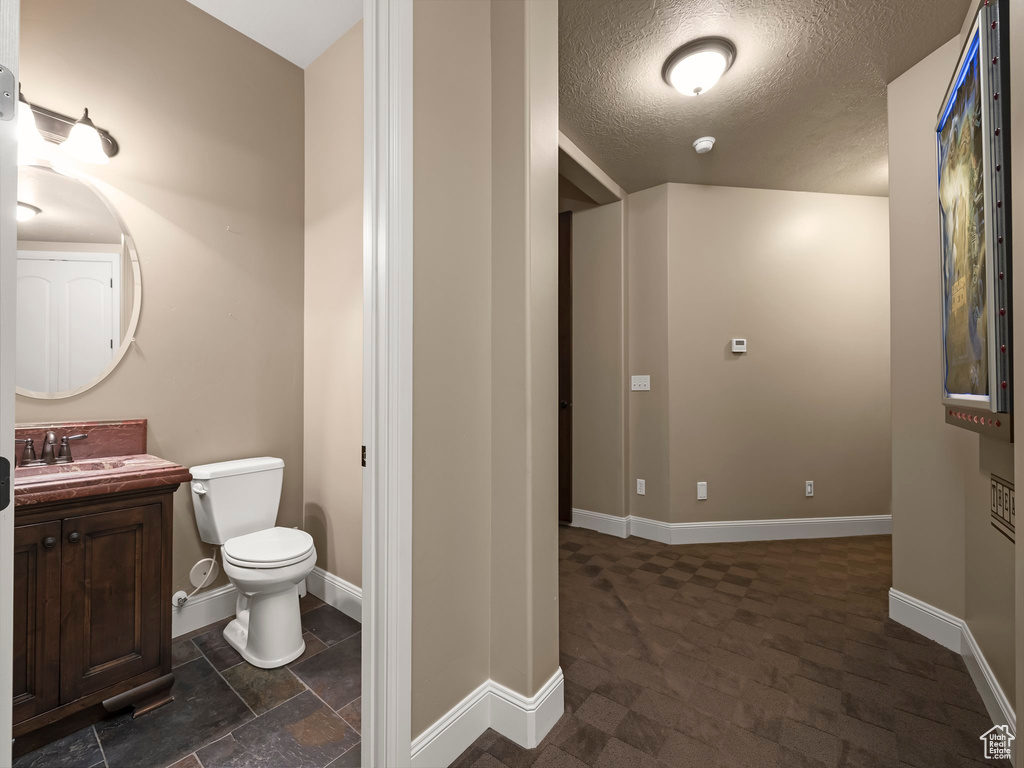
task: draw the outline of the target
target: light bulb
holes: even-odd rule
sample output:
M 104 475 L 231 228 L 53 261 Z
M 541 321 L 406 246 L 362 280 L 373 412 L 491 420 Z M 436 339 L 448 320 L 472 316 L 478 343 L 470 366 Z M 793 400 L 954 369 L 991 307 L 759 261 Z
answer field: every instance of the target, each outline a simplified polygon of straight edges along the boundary
M 45 141 L 39 131 L 31 106 L 23 98 L 19 98 L 17 117 L 18 123 L 18 162 L 19 166 L 32 164 L 45 150 Z
M 95 164 L 109 164 L 109 159 L 103 149 L 103 140 L 88 115 L 88 111 L 86 108 L 84 115 L 72 128 L 66 141 L 61 144 L 61 151 L 74 159 L 84 162 Z
M 40 208 L 24 203 L 18 201 L 16 217 L 18 222 L 25 222 L 31 219 L 41 212 Z
M 729 41 L 719 38 L 707 38 L 688 43 L 673 53 L 666 65 L 664 75 L 666 81 L 683 94 L 689 96 L 697 96 L 708 92 L 719 80 L 732 64 L 735 54 L 735 49 Z

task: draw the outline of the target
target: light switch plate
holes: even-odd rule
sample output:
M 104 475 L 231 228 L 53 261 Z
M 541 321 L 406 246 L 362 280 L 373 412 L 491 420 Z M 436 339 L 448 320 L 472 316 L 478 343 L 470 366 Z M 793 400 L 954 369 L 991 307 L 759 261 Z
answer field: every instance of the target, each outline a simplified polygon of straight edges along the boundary
M 636 375 L 631 377 L 631 391 L 650 391 L 651 387 L 650 375 Z
M 805 497 L 814 497 L 814 480 L 811 481 L 805 481 Z
M 703 481 L 697 483 L 697 500 L 707 500 L 708 496 L 708 483 Z

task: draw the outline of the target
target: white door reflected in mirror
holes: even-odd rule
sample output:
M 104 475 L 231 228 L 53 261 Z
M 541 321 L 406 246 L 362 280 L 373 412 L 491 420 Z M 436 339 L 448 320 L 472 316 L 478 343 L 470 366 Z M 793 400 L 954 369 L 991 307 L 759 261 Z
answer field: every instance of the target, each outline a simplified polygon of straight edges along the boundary
M 141 301 L 141 276 L 133 241 L 116 210 L 91 184 L 40 165 L 19 168 L 18 204 L 34 207 L 36 214 L 18 223 L 16 384 L 18 394 L 41 398 L 60 398 L 79 393 L 98 383 L 116 367 L 136 329 Z

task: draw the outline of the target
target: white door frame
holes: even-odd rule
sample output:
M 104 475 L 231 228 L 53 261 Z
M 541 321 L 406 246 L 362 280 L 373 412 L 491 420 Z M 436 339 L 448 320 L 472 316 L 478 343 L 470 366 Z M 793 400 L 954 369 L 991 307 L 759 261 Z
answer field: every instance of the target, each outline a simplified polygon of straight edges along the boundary
M 16 214 L 17 182 L 17 120 L 1 120 L 0 125 L 0 454 L 9 461 L 13 477 L 14 458 L 14 403 L 17 233 Z M 14 512 L 12 487 L 10 504 L 0 510 L 0 766 L 11 765 L 13 661 L 13 522 Z M 20 0 L 0 0 L 0 66 L 10 68 L 17 82 L 20 15 Z
M 363 725 L 362 764 L 371 768 L 403 768 L 411 762 L 412 342 L 413 133 L 412 0 L 364 0 L 364 255 L 363 432 L 367 452 L 363 488 Z M 14 464 L 14 368 L 17 170 L 16 121 L 0 121 L 0 454 Z M 0 555 L 0 765 L 11 765 L 13 620 L 13 558 Z M 0 0 L 0 64 L 18 72 L 19 0 Z M 0 554 L 13 552 L 13 504 L 0 511 Z
M 364 0 L 364 259 L 363 428 L 366 456 L 363 489 L 363 724 L 362 765 L 371 768 L 407 768 L 411 759 L 412 375 L 413 305 L 413 0 Z

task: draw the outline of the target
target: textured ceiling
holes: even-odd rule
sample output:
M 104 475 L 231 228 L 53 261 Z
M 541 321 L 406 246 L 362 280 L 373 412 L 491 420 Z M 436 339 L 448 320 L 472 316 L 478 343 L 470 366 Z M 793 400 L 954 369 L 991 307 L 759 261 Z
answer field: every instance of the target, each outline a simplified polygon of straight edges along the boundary
M 627 191 L 638 191 L 666 182 L 675 182 L 874 195 L 887 195 L 886 85 L 958 33 L 972 0 L 559 0 L 560 8 L 560 129 Z M 697 97 L 683 97 L 661 79 L 664 60 L 678 45 L 709 34 L 730 38 L 737 47 L 736 62 L 712 91 Z M 703 135 L 714 135 L 718 141 L 710 154 L 697 156 L 690 144 Z

